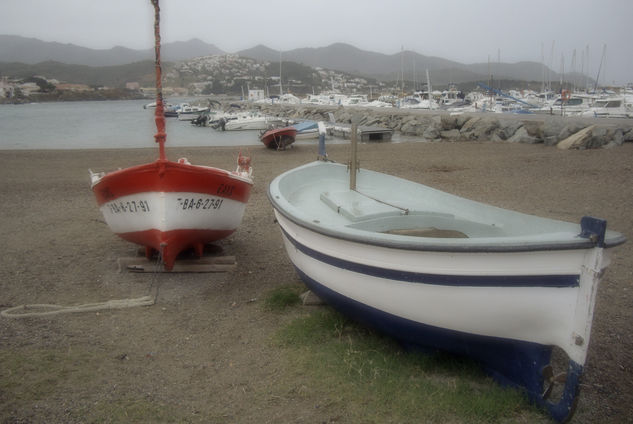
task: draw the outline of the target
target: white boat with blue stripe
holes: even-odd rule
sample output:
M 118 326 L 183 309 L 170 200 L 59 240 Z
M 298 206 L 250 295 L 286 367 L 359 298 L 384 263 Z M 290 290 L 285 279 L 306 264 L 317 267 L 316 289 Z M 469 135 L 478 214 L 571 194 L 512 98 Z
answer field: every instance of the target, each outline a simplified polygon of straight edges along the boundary
M 420 184 L 364 169 L 350 170 L 347 165 L 324 161 L 317 161 L 283 173 L 270 183 L 268 194 L 281 230 L 286 250 L 300 277 L 315 294 L 342 312 L 406 343 L 470 356 L 481 362 L 499 382 L 523 388 L 532 400 L 548 409 L 553 417 L 562 421 L 572 414 L 589 343 L 598 281 L 608 262 L 607 249 L 625 242 L 624 235 L 606 229 L 606 221 L 586 216 L 577 224 L 532 216 L 487 205 L 442 192 Z M 551 400 L 553 378 L 550 365 L 551 351 L 556 345 L 570 357 L 566 380 L 560 399 Z

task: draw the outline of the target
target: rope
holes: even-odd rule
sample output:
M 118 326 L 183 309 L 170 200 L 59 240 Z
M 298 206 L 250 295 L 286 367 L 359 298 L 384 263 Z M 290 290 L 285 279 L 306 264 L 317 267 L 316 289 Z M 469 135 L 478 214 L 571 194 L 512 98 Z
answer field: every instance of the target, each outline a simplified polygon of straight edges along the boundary
M 9 318 L 42 317 L 67 313 L 90 312 L 108 309 L 121 309 L 140 306 L 150 306 L 156 303 L 154 296 L 143 296 L 143 297 L 131 299 L 120 299 L 97 303 L 91 303 L 73 306 L 65 306 L 50 304 L 29 304 L 21 305 L 0 311 L 1 316 Z M 49 309 L 51 310 L 40 312 L 24 312 L 38 309 Z
M 101 310 L 116 309 L 122 309 L 141 306 L 151 306 L 156 304 L 159 294 L 160 284 L 156 284 L 158 272 L 162 264 L 162 245 L 159 253 L 148 292 L 151 294 L 137 298 L 112 300 L 104 302 L 93 303 L 71 306 L 66 306 L 51 304 L 27 304 L 21 305 L 0 311 L 0 315 L 9 318 L 43 317 L 67 313 L 92 312 Z M 46 311 L 42 311 L 24 312 L 38 309 L 50 309 Z M 151 293 L 154 286 L 156 286 L 155 294 L 152 297 Z
M 122 309 L 141 306 L 151 306 L 156 304 L 159 295 L 160 283 L 157 283 L 160 268 L 163 266 L 162 253 L 164 245 L 161 246 L 155 265 L 153 276 L 149 286 L 148 295 L 137 298 L 112 300 L 104 302 L 93 303 L 71 306 L 65 306 L 53 304 L 24 304 L 0 311 L 0 315 L 9 318 L 43 317 L 67 313 L 92 312 L 101 310 L 116 309 Z M 155 285 L 155 295 L 150 295 Z M 34 311 L 38 309 L 49 309 L 46 311 Z
M 154 270 L 152 278 L 148 292 L 151 293 L 152 290 L 155 284 L 156 286 L 156 291 L 154 297 L 154 303 L 156 303 L 158 298 L 160 287 L 160 283 L 156 281 L 158 281 L 158 276 L 162 267 L 164 266 L 163 257 L 163 250 L 166 245 L 165 243 L 161 243 L 160 248 L 158 252 L 157 259 L 154 266 Z

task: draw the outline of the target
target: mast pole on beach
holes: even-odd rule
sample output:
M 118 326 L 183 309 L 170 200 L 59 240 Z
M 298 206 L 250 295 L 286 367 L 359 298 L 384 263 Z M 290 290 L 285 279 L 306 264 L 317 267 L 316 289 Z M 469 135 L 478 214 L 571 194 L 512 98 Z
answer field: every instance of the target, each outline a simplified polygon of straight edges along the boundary
M 164 107 L 162 91 L 162 76 L 160 56 L 160 13 L 159 0 L 150 0 L 154 8 L 154 16 L 155 56 L 156 90 L 156 101 L 155 120 L 157 131 L 154 137 L 156 142 L 159 143 L 159 161 L 166 161 L 165 146 L 166 137 L 165 126 Z

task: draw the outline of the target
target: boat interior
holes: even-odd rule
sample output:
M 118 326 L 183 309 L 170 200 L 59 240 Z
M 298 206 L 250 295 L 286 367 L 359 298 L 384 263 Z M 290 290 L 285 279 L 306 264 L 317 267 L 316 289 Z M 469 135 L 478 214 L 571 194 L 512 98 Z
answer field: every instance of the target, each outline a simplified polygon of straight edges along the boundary
M 486 224 L 458 218 L 453 214 L 436 211 L 409 210 L 366 195 L 358 191 L 344 190 L 345 191 L 323 192 L 320 196 L 321 201 L 338 214 L 342 215 L 351 222 L 346 227 L 371 232 L 405 236 L 436 238 L 463 238 L 486 237 L 499 237 L 504 235 L 503 229 L 493 224 Z

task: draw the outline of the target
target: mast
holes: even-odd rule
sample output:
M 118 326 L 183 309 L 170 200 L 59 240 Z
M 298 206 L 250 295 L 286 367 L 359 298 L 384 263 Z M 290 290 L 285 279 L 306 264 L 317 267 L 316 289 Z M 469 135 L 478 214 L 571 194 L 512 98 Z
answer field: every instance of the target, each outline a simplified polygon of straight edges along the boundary
M 403 98 L 404 94 L 404 48 L 402 44 L 401 49 L 401 95 Z
M 429 109 L 431 110 L 433 109 L 432 96 L 432 88 L 431 86 L 429 72 L 427 68 L 426 71 L 427 85 L 428 91 Z
M 576 49 L 573 50 L 573 51 L 571 63 L 571 73 L 573 74 L 572 85 L 572 91 L 573 93 L 576 89 L 577 82 L 576 63 Z
M 154 8 L 154 22 L 155 52 L 156 91 L 156 100 L 155 121 L 157 129 L 157 132 L 154 137 L 156 142 L 159 143 L 159 161 L 166 161 L 165 148 L 164 144 L 165 144 L 166 139 L 164 109 L 162 90 L 162 76 L 160 54 L 160 13 L 159 0 L 150 0 Z
M 545 91 L 545 72 L 544 53 L 544 44 L 542 41 L 541 46 L 541 52 L 542 72 L 542 80 L 541 93 L 544 93 Z
M 551 84 L 551 71 L 554 66 L 553 64 L 554 60 L 554 56 L 555 40 L 552 41 L 552 42 L 550 58 L 550 62 L 548 72 L 548 91 L 552 91 Z
M 565 73 L 564 62 L 564 53 L 561 53 L 561 64 L 560 83 L 560 90 L 564 89 L 563 88 L 563 85 Z
M 282 85 L 282 54 L 281 49 L 279 53 L 280 57 L 279 68 L 280 68 L 279 73 L 279 80 L 280 96 L 284 95 L 283 94 Z

